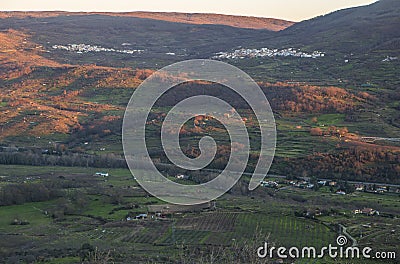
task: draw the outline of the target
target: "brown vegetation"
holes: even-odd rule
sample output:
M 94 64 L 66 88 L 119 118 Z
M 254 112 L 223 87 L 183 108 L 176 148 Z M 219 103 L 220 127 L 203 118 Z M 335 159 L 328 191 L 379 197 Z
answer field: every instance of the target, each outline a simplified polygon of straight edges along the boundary
M 262 83 L 260 84 L 268 98 L 273 109 L 294 112 L 322 113 L 333 112 L 344 113 L 356 109 L 356 105 L 367 100 L 373 100 L 373 96 L 368 96 L 369 94 L 365 92 L 360 96 L 349 92 L 342 88 L 336 87 L 323 87 L 300 84 L 291 84 L 279 82 L 274 84 L 268 83 Z
M 181 13 L 173 12 L 169 13 L 165 12 L 124 12 L 120 13 L 104 12 L 58 12 L 0 12 L 0 18 L 7 18 L 14 17 L 18 18 L 35 17 L 54 17 L 66 15 L 87 15 L 94 14 L 125 17 L 134 17 L 151 19 L 171 22 L 191 24 L 204 24 L 223 25 L 241 28 L 260 29 L 264 29 L 272 31 L 279 31 L 291 26 L 295 23 L 279 19 L 256 17 L 250 17 L 226 15 L 214 14 L 188 13 Z
M 54 61 L 45 58 L 39 55 L 42 52 L 44 52 L 43 47 L 29 41 L 28 38 L 29 36 L 25 33 L 10 29 L 11 30 L 0 32 L 0 78 L 7 79 L 16 78 L 31 72 L 33 67 L 41 66 L 56 67 L 61 67 L 62 65 Z
M 351 145 L 345 144 L 339 146 L 338 151 L 330 153 L 316 153 L 303 158 L 292 159 L 287 164 L 284 172 L 288 175 L 300 174 L 304 176 L 316 176 L 322 178 L 334 178 L 344 180 L 350 180 L 368 181 L 372 182 L 376 181 L 383 182 L 399 183 L 400 167 L 400 148 L 381 146 L 369 144 L 356 144 L 352 143 Z
M 110 87 L 129 88 L 135 88 L 154 71 L 148 70 L 135 70 L 122 68 L 120 69 L 90 65 L 79 66 L 60 64 L 40 56 L 44 51 L 42 47 L 30 41 L 29 36 L 21 31 L 9 30 L 0 33 L 0 63 L 0 78 L 6 80 L 14 80 L 10 83 L 5 83 L 0 91 L 1 104 L 2 110 L 0 114 L 1 131 L 0 138 L 3 139 L 10 136 L 26 135 L 39 136 L 54 133 L 69 133 L 74 129 L 81 128 L 80 117 L 84 117 L 93 112 L 98 113 L 110 110 L 120 110 L 120 108 L 109 104 L 100 104 L 88 101 L 82 97 L 82 93 L 87 87 L 106 88 Z

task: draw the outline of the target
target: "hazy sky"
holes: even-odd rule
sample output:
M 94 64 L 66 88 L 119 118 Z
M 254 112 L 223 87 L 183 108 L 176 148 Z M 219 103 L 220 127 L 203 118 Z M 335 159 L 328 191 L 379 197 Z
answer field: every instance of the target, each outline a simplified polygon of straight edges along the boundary
M 34 10 L 34 11 L 45 10 L 82 11 L 111 11 L 115 12 L 122 11 L 170 11 L 198 13 L 214 13 L 255 16 L 278 18 L 295 21 L 299 21 L 328 13 L 332 11 L 348 7 L 363 5 L 375 2 L 375 0 L 115 0 L 109 1 L 87 0 L 59 0 L 0 0 L 0 11 L 13 11 L 21 10 L 25 11 Z

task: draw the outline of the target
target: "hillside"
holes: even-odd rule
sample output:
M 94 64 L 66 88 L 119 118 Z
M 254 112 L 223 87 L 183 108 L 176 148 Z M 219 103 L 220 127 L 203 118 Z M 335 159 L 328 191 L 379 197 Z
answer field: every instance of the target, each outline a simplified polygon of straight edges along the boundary
M 270 19 L 204 14 L 154 13 L 143 12 L 119 13 L 0 12 L 0 263 L 243 263 L 343 263 L 350 258 L 353 264 L 383 263 L 378 260 L 354 257 L 328 256 L 312 260 L 311 251 L 302 258 L 276 259 L 275 255 L 263 260 L 256 255 L 264 241 L 280 247 L 325 249 L 327 245 L 339 245 L 338 235 L 356 241 L 360 249 L 373 245 L 373 252 L 396 253 L 399 249 L 400 183 L 400 80 L 398 0 L 383 0 L 377 4 L 340 11 L 291 26 L 291 22 Z M 128 169 L 122 146 L 122 126 L 127 104 L 136 88 L 158 69 L 174 62 L 197 58 L 223 60 L 240 68 L 256 80 L 269 102 L 274 114 L 276 127 L 276 150 L 271 168 L 257 189 L 249 191 L 250 175 L 259 161 L 263 135 L 270 138 L 272 133 L 261 133 L 260 124 L 271 128 L 270 120 L 258 119 L 246 100 L 227 87 L 207 81 L 186 82 L 176 86 L 158 98 L 145 120 L 145 145 L 154 165 L 168 180 L 187 185 L 197 185 L 213 179 L 229 164 L 244 164 L 231 154 L 245 155 L 248 165 L 240 180 L 224 195 L 209 203 L 189 207 L 167 204 L 140 186 L 142 174 L 149 174 L 146 169 L 132 172 Z M 200 143 L 204 136 L 214 138 L 216 145 L 215 157 L 204 169 L 193 171 L 174 166 L 164 149 L 160 134 L 179 132 L 179 147 L 188 159 L 207 153 Z M 213 96 L 230 104 L 221 121 L 214 118 L 214 107 L 207 105 L 206 114 L 195 115 L 190 119 L 176 111 L 170 117 L 187 121 L 176 129 L 166 124 L 167 114 L 179 101 L 201 95 Z M 233 110 L 237 110 L 247 130 L 251 148 L 249 154 L 242 143 L 232 141 L 241 133 L 230 134 L 226 128 L 237 129 Z M 141 107 L 129 109 L 130 121 L 137 121 L 135 115 L 145 110 Z M 170 74 L 161 74 L 157 79 L 172 83 Z M 134 101 L 147 100 L 146 95 L 135 94 Z M 128 134 L 142 127 L 128 126 Z M 398 259 L 386 258 L 387 263 L 399 263 Z M 188 75 L 183 69 L 175 80 Z M 194 110 L 201 101 L 191 101 Z M 140 160 L 136 167 L 143 168 Z M 189 193 L 182 201 L 191 198 Z
M 336 156 L 363 143 L 361 137 L 378 137 L 397 138 L 400 130 L 400 115 L 398 85 L 399 59 L 385 60 L 387 56 L 397 56 L 396 44 L 398 19 L 393 13 L 397 5 L 390 8 L 390 0 L 368 6 L 344 10 L 297 24 L 285 30 L 276 32 L 264 29 L 242 28 L 224 25 L 204 24 L 213 21 L 242 21 L 241 26 L 249 25 L 249 18 L 209 15 L 194 16 L 192 23 L 183 21 L 189 17 L 183 14 L 139 13 L 116 14 L 112 13 L 18 12 L 3 12 L 0 27 L 1 61 L 0 100 L 1 143 L 6 146 L 11 145 L 45 147 L 51 142 L 62 142 L 72 152 L 96 153 L 106 148 L 112 153 L 121 153 L 121 122 L 125 106 L 135 88 L 154 70 L 177 61 L 198 58 L 212 58 L 219 52 L 258 47 L 290 51 L 299 49 L 307 55 L 319 49 L 326 56 L 310 57 L 293 56 L 239 57 L 222 59 L 244 70 L 263 86 L 264 92 L 270 101 L 278 121 L 278 157 L 287 160 L 273 167 L 276 173 L 291 173 L 284 170 L 299 160 L 308 157 L 304 163 L 310 168 L 316 165 L 319 153 L 327 154 L 333 165 Z M 370 166 L 371 159 L 365 159 L 359 168 L 377 178 L 384 172 Z M 379 144 L 388 146 L 388 142 L 371 142 L 369 150 L 375 158 Z M 155 130 L 166 109 L 154 109 Z M 233 99 L 233 95 L 211 86 L 210 92 Z M 171 99 L 180 98 L 200 90 L 195 88 L 187 92 L 175 93 Z M 348 131 L 352 138 L 344 138 L 333 131 Z M 335 172 L 332 178 L 349 174 L 344 172 Z M 390 159 L 379 155 L 384 165 Z M 363 177 L 352 170 L 353 177 Z M 352 20 L 363 19 L 367 22 L 359 23 Z M 200 132 L 188 130 L 188 135 Z M 364 32 L 363 23 L 370 31 Z M 160 154 L 155 142 L 155 153 Z M 390 147 L 385 146 L 384 151 L 391 151 Z M 187 139 L 191 144 L 192 139 L 189 135 Z M 306 175 L 308 169 L 301 168 Z M 393 168 L 390 175 L 397 172 Z M 375 43 L 382 40 L 381 46 Z
M 278 41 L 289 43 L 300 43 L 318 49 L 337 51 L 343 53 L 367 53 L 373 51 L 386 51 L 392 55 L 398 55 L 400 51 L 400 19 L 399 15 L 400 9 L 400 1 L 396 0 L 381 0 L 373 4 L 366 6 L 351 8 L 337 11 L 324 16 L 317 17 L 306 21 L 301 22 L 281 32 L 280 37 Z
M 105 12 L 59 12 L 55 11 L 53 12 L 0 12 L 0 18 L 43 18 L 63 16 L 92 15 L 104 15 L 118 17 L 132 17 L 152 19 L 156 20 L 188 24 L 207 25 L 222 25 L 240 28 L 257 29 L 263 29 L 273 31 L 279 31 L 291 26 L 295 23 L 294 22 L 278 19 L 257 17 L 239 16 L 217 14 L 199 13 L 189 13 L 167 12 L 123 12 L 119 13 Z
M 270 30 L 253 28 L 267 28 L 269 24 L 280 25 L 282 21 L 265 19 L 206 14 L 159 13 L 143 12 L 119 13 L 79 13 L 57 12 L 0 12 L 1 21 L 0 30 L 14 29 L 30 35 L 32 41 L 43 47 L 46 52 L 42 54 L 45 58 L 64 64 L 92 64 L 115 67 L 151 68 L 156 69 L 171 63 L 188 59 L 211 58 L 219 52 L 230 52 L 242 48 L 268 48 L 273 49 L 296 48 L 309 53 L 318 50 L 326 54 L 324 58 L 313 60 L 279 58 L 236 60 L 229 61 L 250 73 L 257 80 L 281 81 L 294 80 L 308 82 L 359 86 L 367 84 L 378 85 L 392 90 L 399 83 L 396 74 L 400 66 L 399 59 L 387 60 L 388 57 L 399 58 L 400 24 L 398 15 L 400 2 L 395 0 L 383 0 L 371 5 L 346 9 L 295 24 L 286 29 L 276 32 Z M 54 49 L 53 45 L 60 45 L 64 48 L 70 44 L 82 44 L 117 50 L 139 50 L 144 51 L 131 54 L 100 52 L 80 52 L 63 49 Z
M 242 16 L 224 15 L 219 14 L 185 13 L 178 13 L 134 12 L 129 13 L 122 13 L 121 15 L 125 16 L 129 16 L 142 18 L 146 18 L 164 21 L 175 22 L 189 24 L 200 24 L 223 25 L 240 28 L 259 29 L 263 29 L 273 31 L 279 31 L 287 28 L 293 25 L 295 23 L 293 22 L 278 19 L 255 17 Z
M 45 58 L 39 55 L 43 52 L 43 46 L 34 43 L 28 40 L 30 37 L 22 32 L 10 29 L 6 31 L 0 32 L 0 78 L 7 79 L 18 77 L 24 74 L 30 73 L 33 67 L 37 66 L 60 67 L 61 64 Z
M 13 17 L 2 19 L 0 26 L 0 30 L 7 30 L 12 29 L 32 35 L 31 40 L 39 45 L 43 46 L 45 50 L 50 52 L 44 56 L 63 63 L 80 64 L 96 64 L 104 66 L 110 66 L 121 67 L 121 64 L 134 67 L 151 67 L 158 68 L 169 63 L 185 59 L 210 57 L 221 50 L 230 49 L 240 46 L 246 46 L 250 40 L 257 40 L 261 37 L 272 36 L 275 32 L 267 30 L 258 30 L 219 25 L 200 25 L 161 21 L 152 19 L 122 16 L 111 16 L 104 14 L 77 15 L 66 15 L 42 17 Z M 137 50 L 143 50 L 143 53 L 134 55 L 101 53 L 91 54 L 93 53 L 78 54 L 61 50 L 54 50 L 52 45 L 67 45 L 69 44 L 83 44 L 99 46 L 106 48 Z

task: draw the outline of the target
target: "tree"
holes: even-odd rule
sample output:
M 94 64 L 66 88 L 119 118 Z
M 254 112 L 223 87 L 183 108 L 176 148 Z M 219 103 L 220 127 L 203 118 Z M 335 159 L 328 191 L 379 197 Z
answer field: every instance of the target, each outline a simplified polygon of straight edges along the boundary
M 313 136 L 322 136 L 323 134 L 322 129 L 318 127 L 314 128 L 313 127 L 310 131 L 310 134 Z

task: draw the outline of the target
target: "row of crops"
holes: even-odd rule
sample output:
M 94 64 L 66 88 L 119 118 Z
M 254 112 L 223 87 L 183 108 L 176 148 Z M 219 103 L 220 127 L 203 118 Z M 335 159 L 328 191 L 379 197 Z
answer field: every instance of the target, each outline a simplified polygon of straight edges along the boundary
M 193 217 L 179 220 L 172 226 L 162 242 L 167 244 L 174 243 L 199 244 L 227 245 L 235 241 L 242 241 L 255 239 L 256 232 L 258 235 L 257 239 L 264 240 L 260 244 L 267 240 L 276 245 L 281 245 L 289 247 L 294 246 L 312 246 L 319 248 L 331 244 L 335 244 L 336 233 L 324 225 L 307 219 L 303 219 L 288 215 L 275 215 L 255 213 L 241 213 L 216 212 L 204 214 L 200 217 Z
M 290 215 L 252 213 L 218 212 L 211 212 L 198 215 L 190 215 L 171 221 L 148 221 L 138 222 L 137 225 L 114 228 L 92 232 L 87 235 L 92 239 L 98 239 L 126 243 L 159 244 L 163 245 L 184 244 L 189 244 L 196 245 L 200 244 L 217 245 L 228 245 L 234 241 L 241 242 L 248 240 L 248 241 L 256 239 L 261 246 L 264 241 L 287 247 L 298 246 L 312 246 L 319 248 L 335 243 L 336 233 L 324 225 L 307 219 L 300 218 Z

